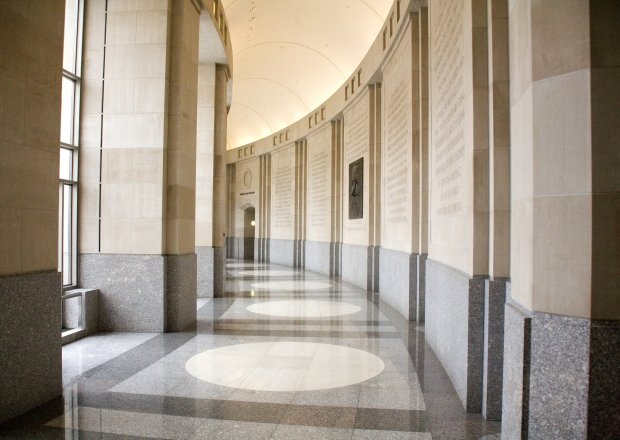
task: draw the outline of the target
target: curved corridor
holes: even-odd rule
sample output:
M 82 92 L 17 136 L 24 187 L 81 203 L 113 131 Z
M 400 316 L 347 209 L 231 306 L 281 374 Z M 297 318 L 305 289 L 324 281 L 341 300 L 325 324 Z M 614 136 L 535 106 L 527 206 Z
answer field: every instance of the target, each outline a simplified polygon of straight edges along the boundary
M 227 292 L 225 298 L 199 299 L 197 328 L 178 333 L 156 334 L 99 334 L 66 346 L 63 352 L 64 396 L 15 420 L 0 433 L 10 438 L 65 439 L 74 438 L 256 439 L 465 439 L 496 438 L 500 423 L 485 422 L 481 415 L 466 414 L 443 368 L 424 340 L 424 328 L 405 320 L 375 295 L 336 279 L 284 266 L 229 260 L 227 267 Z

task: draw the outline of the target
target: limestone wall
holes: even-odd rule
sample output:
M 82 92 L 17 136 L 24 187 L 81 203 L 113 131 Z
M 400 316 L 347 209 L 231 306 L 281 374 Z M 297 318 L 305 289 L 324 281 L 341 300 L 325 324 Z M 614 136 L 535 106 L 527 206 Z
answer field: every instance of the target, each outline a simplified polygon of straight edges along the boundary
M 343 243 L 364 246 L 368 246 L 369 229 L 370 225 L 369 218 L 370 208 L 369 204 L 370 184 L 369 164 L 370 160 L 369 146 L 371 141 L 370 137 L 371 133 L 370 96 L 368 90 L 364 90 L 353 104 L 344 111 L 344 142 L 343 165 Z M 349 196 L 351 191 L 349 179 L 349 169 L 351 164 L 361 158 L 363 159 L 363 198 L 363 216 L 359 219 L 350 219 L 349 206 Z
M 430 116 L 430 190 L 429 212 L 430 226 L 429 257 L 470 275 L 486 274 L 488 270 L 488 105 L 486 42 L 486 8 L 470 0 L 438 0 L 429 5 Z
M 413 84 L 414 78 L 412 54 L 412 43 L 413 29 L 411 23 L 406 29 L 400 42 L 391 55 L 383 71 L 383 107 L 382 178 L 382 196 L 381 247 L 408 253 L 418 248 L 419 235 L 414 232 L 413 224 L 418 225 L 418 200 L 414 200 L 414 180 L 417 176 L 415 187 L 419 186 L 418 166 L 414 169 L 414 153 L 419 150 L 413 145 L 414 140 L 413 131 Z
M 63 1 L 52 1 L 44 11 L 37 8 L 4 3 L 0 12 L 3 31 L 0 41 L 2 45 L 2 67 L 0 71 L 0 146 L 2 150 L 0 164 L 0 275 L 56 270 L 58 266 L 58 197 L 61 83 L 64 10 Z
M 212 246 L 213 222 L 213 176 L 214 120 L 215 64 L 211 63 L 199 63 L 198 89 L 197 126 L 196 161 L 196 246 Z
M 308 169 L 307 178 L 307 217 L 306 226 L 307 230 L 306 239 L 310 241 L 330 242 L 332 234 L 331 220 L 332 210 L 332 174 L 331 170 L 332 158 L 332 134 L 330 125 L 326 125 L 320 130 L 312 134 L 307 140 L 307 165 Z
M 295 167 L 296 163 L 295 158 L 295 146 L 293 144 L 271 153 L 271 239 L 291 240 L 295 240 Z
M 514 1 L 509 12 L 510 45 L 511 163 L 511 255 L 512 297 L 528 309 L 552 313 L 602 319 L 617 319 L 620 315 L 618 284 L 610 281 L 618 278 L 618 259 L 617 210 L 619 182 L 617 169 L 618 159 L 616 124 L 609 119 L 618 95 L 616 58 L 606 45 L 618 37 L 616 27 L 610 24 L 617 15 L 617 9 L 607 9 L 603 3 L 589 7 L 587 2 L 571 1 L 556 14 L 556 1 L 540 7 L 532 19 L 533 7 L 526 1 Z
M 62 394 L 61 309 L 61 277 L 58 271 L 59 169 L 61 86 L 63 56 L 64 0 L 51 0 L 43 3 L 23 2 L 0 2 L 0 183 L 0 351 L 0 424 L 30 409 L 49 401 Z

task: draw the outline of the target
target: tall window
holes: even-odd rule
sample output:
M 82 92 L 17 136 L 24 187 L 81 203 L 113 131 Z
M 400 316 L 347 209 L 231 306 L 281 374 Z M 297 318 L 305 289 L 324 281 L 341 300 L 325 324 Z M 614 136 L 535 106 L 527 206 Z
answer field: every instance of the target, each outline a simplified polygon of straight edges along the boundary
M 79 131 L 79 113 L 81 62 L 82 19 L 83 13 L 82 0 L 66 0 L 63 59 L 61 117 L 59 186 L 60 196 L 59 223 L 60 227 L 59 238 L 60 258 L 59 265 L 61 269 L 64 287 L 75 286 L 77 278 L 76 264 L 77 256 L 77 214 Z

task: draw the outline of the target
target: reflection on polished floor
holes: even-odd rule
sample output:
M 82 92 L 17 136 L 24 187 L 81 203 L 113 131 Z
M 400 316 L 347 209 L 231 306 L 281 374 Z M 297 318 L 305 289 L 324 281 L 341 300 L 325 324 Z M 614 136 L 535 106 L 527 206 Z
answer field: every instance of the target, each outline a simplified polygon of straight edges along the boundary
M 28 413 L 0 429 L 0 437 L 48 439 L 122 439 L 163 438 L 172 439 L 463 439 L 498 438 L 499 424 L 486 422 L 480 415 L 466 414 L 444 370 L 424 340 L 424 328 L 404 319 L 373 295 L 335 279 L 291 268 L 250 262 L 228 261 L 227 297 L 198 301 L 198 326 L 185 332 L 162 334 L 101 334 L 64 347 L 65 396 Z

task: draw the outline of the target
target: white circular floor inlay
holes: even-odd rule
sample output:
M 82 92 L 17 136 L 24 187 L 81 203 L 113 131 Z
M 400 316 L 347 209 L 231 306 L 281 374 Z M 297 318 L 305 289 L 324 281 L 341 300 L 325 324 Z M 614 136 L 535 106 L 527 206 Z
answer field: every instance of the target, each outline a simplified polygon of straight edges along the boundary
M 314 281 L 295 280 L 293 281 L 267 281 L 263 282 L 253 283 L 252 286 L 257 289 L 263 289 L 280 291 L 293 290 L 315 290 L 327 288 L 331 287 L 330 283 Z
M 357 384 L 374 377 L 383 371 L 385 364 L 380 358 L 363 350 L 337 345 L 309 342 L 265 342 L 235 345 L 212 349 L 196 355 L 189 359 L 185 366 L 190 374 L 201 380 L 223 386 L 250 390 L 287 392 L 321 390 Z
M 293 271 L 279 270 L 245 270 L 238 272 L 238 276 L 293 276 L 298 273 Z
M 308 318 L 321 318 L 348 315 L 361 311 L 361 307 L 349 303 L 330 301 L 308 300 L 284 300 L 278 301 L 262 302 L 248 306 L 247 310 L 258 314 L 285 317 Z

